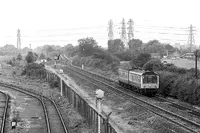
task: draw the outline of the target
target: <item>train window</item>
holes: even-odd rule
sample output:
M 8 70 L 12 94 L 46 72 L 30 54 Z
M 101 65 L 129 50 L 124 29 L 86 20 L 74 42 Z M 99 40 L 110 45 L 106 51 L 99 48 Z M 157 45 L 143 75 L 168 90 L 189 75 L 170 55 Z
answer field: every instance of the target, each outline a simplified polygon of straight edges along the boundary
M 157 76 L 155 75 L 145 75 L 143 78 L 143 82 L 144 84 L 147 83 L 157 83 Z
M 139 82 L 140 84 L 140 75 L 132 74 L 131 76 L 131 80 L 134 82 Z

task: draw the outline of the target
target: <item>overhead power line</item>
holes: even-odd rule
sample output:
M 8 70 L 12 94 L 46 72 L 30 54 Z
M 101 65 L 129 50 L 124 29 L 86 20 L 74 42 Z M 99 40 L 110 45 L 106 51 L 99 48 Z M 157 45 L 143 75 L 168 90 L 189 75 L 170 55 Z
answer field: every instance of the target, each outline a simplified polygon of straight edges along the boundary
M 48 29 L 44 30 L 46 29 L 42 30 L 35 30 L 38 31 L 64 31 L 69 30 L 67 31 L 76 30 L 87 29 L 91 29 L 96 28 L 94 29 L 99 28 L 105 27 L 106 29 L 106 25 L 96 25 L 98 26 L 84 27 L 71 28 L 65 29 Z

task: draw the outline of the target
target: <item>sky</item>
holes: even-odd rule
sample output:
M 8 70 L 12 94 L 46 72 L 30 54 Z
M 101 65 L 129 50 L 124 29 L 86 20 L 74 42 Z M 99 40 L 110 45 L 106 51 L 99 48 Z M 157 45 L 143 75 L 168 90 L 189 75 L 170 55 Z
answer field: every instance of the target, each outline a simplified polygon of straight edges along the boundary
M 139 39 L 146 43 L 150 40 L 156 39 L 164 43 L 171 43 L 169 44 L 177 43 L 186 44 L 188 39 L 189 29 L 191 23 L 195 28 L 194 35 L 195 45 L 200 45 L 200 19 L 198 15 L 200 11 L 198 0 L 131 0 L 59 0 L 0 0 L 0 46 L 4 46 L 6 44 L 10 44 L 17 45 L 17 29 L 20 29 L 21 39 L 21 47 L 29 47 L 29 43 L 33 48 L 48 44 L 58 45 L 63 46 L 69 44 L 78 45 L 77 40 L 81 38 L 92 37 L 97 41 L 98 45 L 103 47 L 107 47 L 108 33 L 108 21 L 113 19 L 114 27 L 114 38 L 120 38 L 120 31 L 122 19 L 124 18 L 126 22 L 131 18 L 134 22 L 134 38 Z

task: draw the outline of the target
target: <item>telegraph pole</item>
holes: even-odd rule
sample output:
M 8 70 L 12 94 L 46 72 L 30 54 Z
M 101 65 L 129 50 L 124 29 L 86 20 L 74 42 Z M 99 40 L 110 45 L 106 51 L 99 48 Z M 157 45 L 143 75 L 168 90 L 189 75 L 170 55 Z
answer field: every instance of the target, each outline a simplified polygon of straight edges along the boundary
M 128 22 L 128 26 L 129 25 L 127 29 L 128 29 L 128 42 L 134 38 L 133 30 L 134 32 L 133 25 L 134 23 L 131 18 Z
M 193 30 L 194 26 L 193 28 L 192 23 L 189 28 L 189 32 L 188 41 L 189 51 L 192 52 L 192 48 L 195 43 L 194 38 L 194 32 L 193 34 L 194 28 Z
M 113 21 L 111 19 L 108 23 L 108 40 L 113 40 L 114 39 L 113 26 Z
M 125 23 L 125 19 L 123 18 L 122 22 L 121 35 L 121 39 L 125 46 L 125 48 L 128 48 L 127 42 L 126 29 Z
M 17 31 L 17 49 L 21 50 L 21 36 L 19 28 Z

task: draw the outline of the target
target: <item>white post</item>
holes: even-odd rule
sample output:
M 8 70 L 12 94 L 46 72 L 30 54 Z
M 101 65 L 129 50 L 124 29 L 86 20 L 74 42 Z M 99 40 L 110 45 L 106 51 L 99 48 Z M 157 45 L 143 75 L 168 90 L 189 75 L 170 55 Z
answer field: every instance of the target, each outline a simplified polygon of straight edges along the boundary
M 102 124 L 100 122 L 101 118 L 100 120 L 101 116 L 100 118 L 101 110 L 101 103 L 102 99 L 104 96 L 104 91 L 103 91 L 99 89 L 97 90 L 96 91 L 96 97 L 97 103 L 98 117 L 98 133 L 100 133 L 100 129 L 101 129 L 100 125 Z
M 82 63 L 82 69 L 84 69 L 84 65 Z
M 100 128 L 101 124 L 100 121 L 101 107 L 101 98 L 97 98 L 97 103 L 98 107 L 97 105 L 98 111 L 98 133 L 100 133 L 100 132 L 101 126 Z

